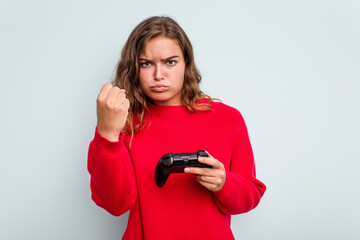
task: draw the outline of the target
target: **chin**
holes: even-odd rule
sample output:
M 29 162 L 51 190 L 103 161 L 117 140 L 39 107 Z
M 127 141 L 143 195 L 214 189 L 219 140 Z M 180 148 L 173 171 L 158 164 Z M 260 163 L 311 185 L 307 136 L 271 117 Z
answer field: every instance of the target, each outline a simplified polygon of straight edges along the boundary
M 155 103 L 155 101 L 162 102 L 170 100 L 171 99 L 166 96 L 163 95 L 165 94 L 153 94 L 155 95 L 149 97 L 152 99 Z M 161 96 L 162 95 L 164 96 Z

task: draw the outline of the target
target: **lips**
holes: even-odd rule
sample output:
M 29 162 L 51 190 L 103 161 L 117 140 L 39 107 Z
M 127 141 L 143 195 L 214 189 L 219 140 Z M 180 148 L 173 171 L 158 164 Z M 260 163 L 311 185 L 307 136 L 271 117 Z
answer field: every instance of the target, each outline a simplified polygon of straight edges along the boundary
M 150 87 L 152 91 L 158 92 L 162 92 L 167 90 L 169 87 L 165 85 L 160 84 L 158 85 L 152 86 Z

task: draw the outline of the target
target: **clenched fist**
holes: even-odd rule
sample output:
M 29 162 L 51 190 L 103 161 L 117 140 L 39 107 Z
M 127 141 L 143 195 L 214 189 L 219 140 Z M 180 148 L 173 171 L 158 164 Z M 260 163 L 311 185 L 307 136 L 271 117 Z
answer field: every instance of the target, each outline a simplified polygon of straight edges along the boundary
M 130 104 L 125 94 L 125 90 L 115 86 L 113 87 L 111 83 L 106 83 L 102 88 L 98 96 L 97 101 L 97 128 L 100 134 L 104 137 L 110 141 L 118 141 L 119 136 L 124 127 L 126 123 L 129 108 Z

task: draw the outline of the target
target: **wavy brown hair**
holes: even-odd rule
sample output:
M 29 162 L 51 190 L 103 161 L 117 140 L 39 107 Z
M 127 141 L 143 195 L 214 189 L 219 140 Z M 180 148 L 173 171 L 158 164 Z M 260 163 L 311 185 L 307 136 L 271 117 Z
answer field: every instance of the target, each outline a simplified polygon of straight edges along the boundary
M 146 19 L 134 28 L 127 40 L 122 50 L 121 57 L 118 63 L 115 78 L 113 84 L 121 88 L 126 89 L 126 96 L 130 102 L 130 107 L 124 132 L 132 136 L 142 128 L 146 124 L 145 113 L 147 109 L 147 103 L 152 101 L 145 95 L 141 89 L 139 81 L 139 72 L 140 70 L 139 57 L 149 40 L 159 37 L 165 37 L 171 39 L 176 40 L 183 53 L 186 62 L 185 69 L 181 100 L 183 105 L 191 112 L 195 112 L 198 110 L 211 110 L 210 104 L 213 99 L 201 91 L 199 87 L 201 76 L 195 64 L 192 45 L 186 34 L 177 22 L 169 17 L 161 16 L 155 16 Z M 198 104 L 194 103 L 205 98 L 209 99 L 208 103 Z M 134 114 L 138 119 L 138 123 L 134 124 Z

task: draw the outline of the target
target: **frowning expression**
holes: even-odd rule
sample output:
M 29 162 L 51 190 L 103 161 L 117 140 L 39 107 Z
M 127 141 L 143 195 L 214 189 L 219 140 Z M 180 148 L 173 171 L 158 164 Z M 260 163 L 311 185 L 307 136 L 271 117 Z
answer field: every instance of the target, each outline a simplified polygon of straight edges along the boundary
M 145 95 L 153 100 L 156 105 L 172 106 L 177 105 L 181 105 L 181 94 L 184 81 L 185 65 L 185 60 L 181 49 L 176 40 L 171 39 L 164 37 L 156 37 L 158 38 L 151 39 L 145 46 L 139 57 L 140 69 L 139 79 L 141 88 Z

